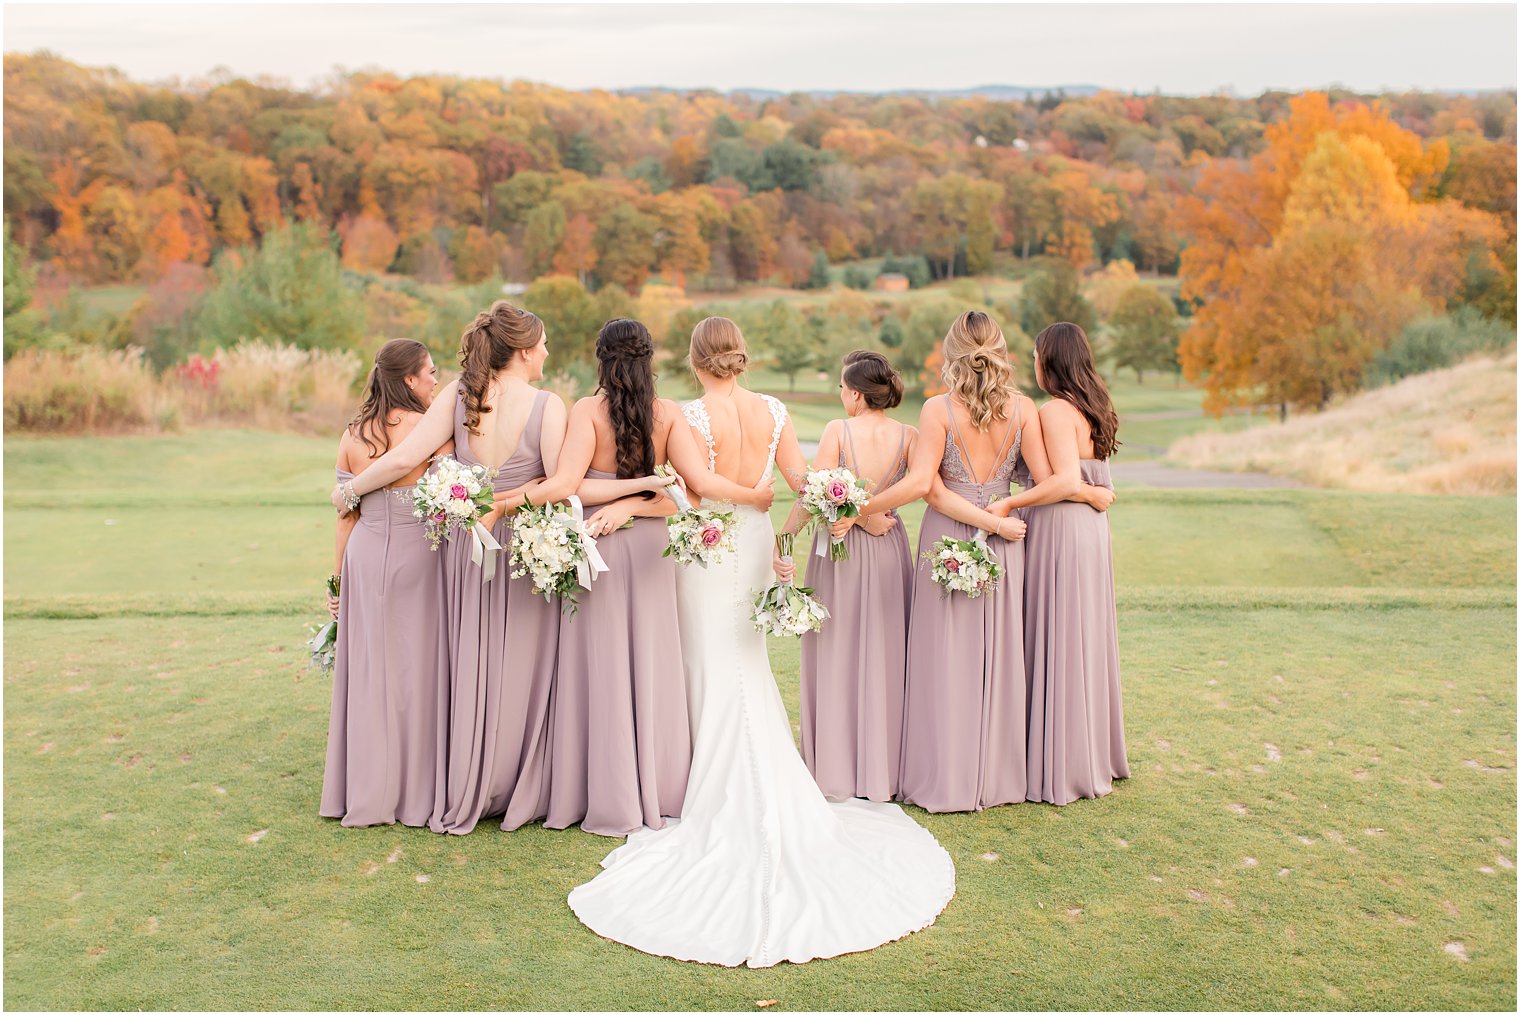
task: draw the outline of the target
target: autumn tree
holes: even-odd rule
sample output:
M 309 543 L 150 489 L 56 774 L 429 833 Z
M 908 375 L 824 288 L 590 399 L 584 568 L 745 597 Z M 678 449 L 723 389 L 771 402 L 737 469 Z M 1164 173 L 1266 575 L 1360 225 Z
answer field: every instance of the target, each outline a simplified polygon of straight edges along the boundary
M 1281 406 L 1322 407 L 1335 395 L 1358 389 L 1367 364 L 1410 321 L 1458 294 L 1474 251 L 1493 259 L 1503 231 L 1491 214 L 1433 197 L 1448 157 L 1444 143 L 1428 144 L 1391 121 L 1386 110 L 1353 103 L 1332 107 L 1325 95 L 1310 94 L 1290 100 L 1291 116 L 1267 128 L 1267 149 L 1243 165 L 1209 164 L 1180 214 L 1192 241 L 1182 257 L 1183 297 L 1202 302 L 1180 345 L 1184 375 L 1205 385 L 1211 410 L 1240 400 Z
M 1175 369 L 1179 329 L 1175 309 L 1171 302 L 1150 286 L 1136 283 L 1122 293 L 1107 321 L 1113 337 L 1110 345 L 1115 367 L 1135 370 L 1137 382 L 1142 383 L 1145 370 L 1159 371 Z
M 355 271 L 371 273 L 386 272 L 394 261 L 400 248 L 400 240 L 377 210 L 340 223 L 339 231 L 342 241 L 341 245 L 343 266 Z
M 455 275 L 461 282 L 476 283 L 498 275 L 500 270 L 496 247 L 488 233 L 479 226 L 468 226 L 455 232 L 451 239 L 449 252 L 453 263 Z
M 523 236 L 523 251 L 527 261 L 529 272 L 536 277 L 547 274 L 552 270 L 554 258 L 563 242 L 567 223 L 564 208 L 557 202 L 549 201 L 535 207 L 528 215 Z
M 588 275 L 597 265 L 599 255 L 595 243 L 596 228 L 585 213 L 577 213 L 566 226 L 560 245 L 553 258 L 553 269 L 556 274 L 574 274 L 584 287 Z
M 538 279 L 529 286 L 522 298 L 522 305 L 543 320 L 554 359 L 564 363 L 592 363 L 596 334 L 604 322 L 593 299 L 574 277 L 563 275 L 550 275 Z
M 1097 325 L 1097 315 L 1092 305 L 1082 294 L 1080 276 L 1067 260 L 1048 259 L 1025 282 L 1019 305 L 1020 325 L 1027 334 L 1034 335 L 1050 324 L 1064 321 L 1076 324 L 1091 336 Z
M 595 240 L 598 257 L 598 275 L 606 281 L 619 285 L 630 292 L 639 290 L 650 273 L 655 260 L 654 243 L 659 224 L 657 220 L 627 204 L 618 204 L 597 222 Z
M 303 347 L 354 348 L 364 339 L 365 313 L 359 295 L 344 285 L 340 277 L 340 262 L 328 235 L 306 224 L 297 224 L 268 234 L 260 248 L 223 252 L 214 263 L 215 284 L 206 297 L 197 319 L 200 331 L 208 340 L 228 346 L 243 338 L 276 340 Z
M 776 370 L 788 378 L 789 391 L 795 391 L 795 374 L 815 363 L 817 349 L 809 330 L 807 318 L 794 306 L 786 300 L 775 300 L 769 304 L 759 322 L 757 338 L 760 349 Z

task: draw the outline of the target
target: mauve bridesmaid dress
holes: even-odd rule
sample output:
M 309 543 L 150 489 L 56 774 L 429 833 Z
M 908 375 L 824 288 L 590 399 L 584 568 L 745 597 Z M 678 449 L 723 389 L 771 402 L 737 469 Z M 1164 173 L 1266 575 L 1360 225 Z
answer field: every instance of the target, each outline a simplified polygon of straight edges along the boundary
M 886 803 L 898 796 L 909 603 L 912 595 L 912 558 L 902 520 L 883 536 L 872 536 L 856 525 L 843 538 L 850 557 L 836 562 L 815 552 L 830 539 L 827 529 L 818 527 L 807 563 L 806 580 L 831 615 L 820 632 L 805 634 L 801 640 L 800 701 L 801 755 L 825 797 L 835 801 L 858 797 Z M 874 485 L 883 490 L 901 479 L 905 471 L 906 426 L 893 473 Z M 840 466 L 847 466 L 846 445 L 855 457 L 847 420 L 840 451 Z
M 1005 569 L 997 590 L 977 598 L 947 591 L 933 582 L 924 555 L 942 536 L 971 541 L 979 530 L 927 508 L 921 526 L 909 625 L 900 788 L 901 799 L 934 812 L 972 811 L 1026 800 L 1026 691 L 1023 638 L 1024 543 L 990 536 L 986 543 Z M 947 488 L 982 508 L 1008 492 L 1020 460 L 1021 436 L 1016 409 L 999 460 L 985 480 L 979 480 L 961 454 L 953 411 L 940 473 Z
M 691 760 L 691 740 L 676 602 L 675 562 L 661 556 L 669 541 L 664 518 L 635 518 L 630 526 L 598 538 L 597 547 L 609 569 L 595 580 L 593 590 L 579 590 L 577 612 L 560 618 L 559 658 L 551 722 L 551 757 L 547 827 L 565 828 L 578 823 L 585 832 L 620 837 L 644 827 L 663 828 L 666 817 L 680 816 Z M 616 479 L 615 474 L 590 469 L 588 478 Z M 586 505 L 588 519 L 596 506 Z
M 1028 759 L 1028 800 L 1060 804 L 1110 793 L 1114 778 L 1129 778 L 1123 726 L 1112 557 L 1108 516 L 1080 503 L 1065 502 L 1027 509 L 1025 588 L 1026 615 L 1024 639 L 1029 690 Z M 1112 488 L 1108 461 L 1089 459 L 1080 463 L 1084 483 Z
M 502 829 L 511 830 L 547 815 L 548 718 L 558 645 L 558 606 L 535 594 L 529 579 L 510 579 L 506 548 L 498 555 L 495 579 L 482 585 L 480 567 L 470 561 L 471 537 L 461 532 L 440 553 L 444 555 L 444 599 L 451 658 L 445 793 L 438 798 L 429 826 L 436 832 L 468 834 L 482 817 L 503 815 Z M 543 476 L 541 433 L 544 405 L 553 393 L 539 391 L 515 452 L 500 467 L 493 487 L 507 490 Z M 454 455 L 465 464 L 480 464 L 470 450 L 462 393 L 455 409 Z M 504 517 L 492 531 L 503 547 L 510 548 L 511 520 Z
M 385 824 L 426 825 L 441 791 L 443 736 L 448 651 L 444 631 L 442 566 L 439 554 L 429 550 L 421 521 L 412 516 L 412 486 L 374 491 L 362 496 L 358 520 L 344 552 L 330 723 L 320 814 L 352 827 Z M 339 469 L 339 483 L 353 476 Z

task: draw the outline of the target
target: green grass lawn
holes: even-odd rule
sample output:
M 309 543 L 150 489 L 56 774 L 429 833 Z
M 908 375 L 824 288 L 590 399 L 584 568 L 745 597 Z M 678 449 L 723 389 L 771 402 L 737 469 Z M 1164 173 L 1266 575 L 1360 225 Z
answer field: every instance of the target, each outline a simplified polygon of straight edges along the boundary
M 748 1009 L 768 998 L 780 1009 L 1047 1008 L 1511 1008 L 1515 1007 L 1515 499 L 1386 496 L 1308 491 L 1178 492 L 1121 488 L 1113 521 L 1131 779 L 1101 801 L 918 817 L 956 860 L 958 894 L 933 928 L 868 953 L 774 970 L 724 970 L 651 957 L 595 937 L 564 906 L 569 889 L 593 876 L 613 840 L 533 826 L 508 835 L 487 824 L 463 839 L 403 828 L 345 829 L 316 816 L 331 685 L 305 668 L 301 642 L 330 562 L 330 440 L 214 430 L 164 438 L 5 441 L 5 989 L 8 1008 L 341 1008 Z M 797 647 L 771 642 L 782 696 L 796 715 Z

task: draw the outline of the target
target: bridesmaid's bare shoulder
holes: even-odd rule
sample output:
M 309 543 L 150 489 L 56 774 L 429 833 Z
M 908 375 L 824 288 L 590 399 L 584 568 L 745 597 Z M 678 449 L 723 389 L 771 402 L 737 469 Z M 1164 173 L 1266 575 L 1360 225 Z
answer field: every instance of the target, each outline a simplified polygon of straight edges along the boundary
M 1077 408 L 1069 402 L 1054 396 L 1038 409 L 1042 423 L 1072 423 L 1083 418 Z

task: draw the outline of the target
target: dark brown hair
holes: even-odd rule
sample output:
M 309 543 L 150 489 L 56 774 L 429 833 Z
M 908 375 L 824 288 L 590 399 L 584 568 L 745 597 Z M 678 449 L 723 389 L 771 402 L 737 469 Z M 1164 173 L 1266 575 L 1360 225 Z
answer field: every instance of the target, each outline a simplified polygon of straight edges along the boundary
M 653 340 L 645 325 L 630 319 L 620 318 L 606 322 L 597 336 L 595 351 L 598 362 L 598 390 L 605 395 L 608 414 L 615 436 L 618 479 L 624 479 L 652 475 L 655 463 L 652 440 L 655 380 L 652 368 Z
M 349 432 L 364 443 L 373 458 L 390 449 L 389 425 L 392 413 L 398 410 L 425 413 L 427 408 L 405 383 L 406 377 L 419 375 L 425 370 L 429 354 L 425 345 L 412 339 L 397 338 L 386 342 L 379 350 L 365 386 L 365 395 L 358 412 L 348 425 Z
M 1095 457 L 1105 461 L 1115 453 L 1120 443 L 1117 439 L 1118 420 L 1108 389 L 1096 370 L 1087 336 L 1080 326 L 1066 321 L 1047 326 L 1037 335 L 1034 342 L 1040 370 L 1041 385 L 1048 394 L 1071 403 L 1089 422 Z
M 480 313 L 462 335 L 459 357 L 462 370 L 459 384 L 464 400 L 466 426 L 470 433 L 478 435 L 481 415 L 492 410 L 483 403 L 492 378 L 496 372 L 506 366 L 515 352 L 535 348 L 544 335 L 544 325 L 536 315 L 499 299 L 487 310 Z
M 904 385 L 901 377 L 882 353 L 868 350 L 855 350 L 844 356 L 842 378 L 846 386 L 862 395 L 868 408 L 882 410 L 893 408 L 901 403 L 904 391 Z

